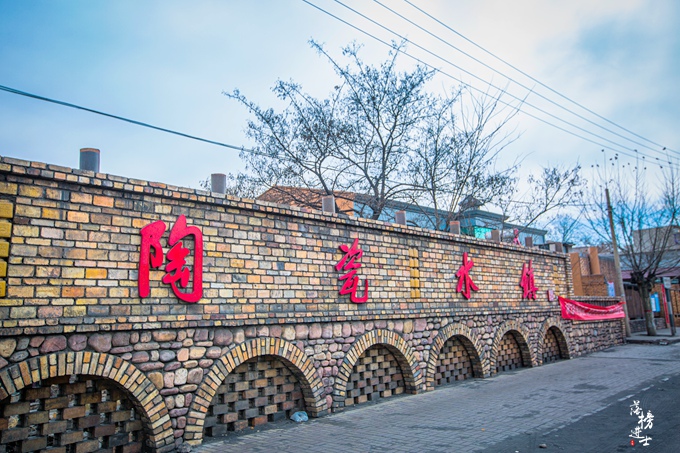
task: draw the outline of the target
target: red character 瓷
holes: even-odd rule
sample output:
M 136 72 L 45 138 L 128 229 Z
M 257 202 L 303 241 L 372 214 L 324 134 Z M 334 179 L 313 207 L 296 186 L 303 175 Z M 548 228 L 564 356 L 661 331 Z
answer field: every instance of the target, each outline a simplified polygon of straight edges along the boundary
M 368 280 L 364 280 L 364 294 L 361 298 L 356 295 L 359 282 L 359 278 L 356 274 L 361 265 L 358 261 L 363 256 L 363 251 L 358 248 L 358 238 L 356 238 L 351 247 L 343 244 L 339 248 L 345 254 L 335 267 L 337 271 L 343 270 L 349 272 L 339 278 L 340 281 L 344 281 L 342 287 L 338 293 L 342 295 L 350 294 L 350 298 L 353 303 L 365 303 L 368 299 Z

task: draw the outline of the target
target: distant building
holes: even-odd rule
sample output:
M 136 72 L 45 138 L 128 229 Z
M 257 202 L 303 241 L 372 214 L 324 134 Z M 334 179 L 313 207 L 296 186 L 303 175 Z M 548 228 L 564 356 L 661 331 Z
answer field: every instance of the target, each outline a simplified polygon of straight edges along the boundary
M 665 248 L 665 252 L 657 269 L 657 279 L 650 293 L 654 299 L 653 308 L 658 329 L 666 327 L 663 301 L 670 297 L 675 318 L 676 324 L 680 324 L 680 227 L 665 227 L 638 230 L 633 232 L 633 248 L 638 260 L 651 261 L 658 258 L 658 254 L 652 252 L 664 243 L 660 238 L 667 235 L 669 240 Z M 610 295 L 614 295 L 614 283 L 616 276 L 614 269 L 613 255 L 611 251 L 601 252 L 595 247 L 575 248 L 571 254 L 572 275 L 575 295 L 596 297 Z M 632 332 L 644 331 L 644 307 L 636 284 L 633 283 L 631 276 L 632 270 L 630 253 L 621 253 L 621 276 L 623 281 L 629 317 L 631 321 Z M 663 277 L 670 279 L 671 287 L 667 292 L 662 282 Z
M 460 222 L 461 233 L 481 239 L 489 239 L 492 230 L 502 230 L 504 234 L 504 241 L 512 241 L 514 228 L 519 231 L 519 239 L 523 244 L 528 236 L 533 240 L 533 244 L 539 246 L 546 244 L 545 236 L 548 231 L 535 228 L 529 228 L 506 222 L 507 216 L 479 209 L 483 205 L 471 197 L 462 202 L 463 211 L 456 214 L 456 220 Z M 393 223 L 397 211 L 405 211 L 407 225 L 447 232 L 449 228 L 447 222 L 448 212 L 398 201 L 389 201 L 377 219 Z M 322 190 L 291 187 L 274 186 L 258 197 L 258 199 L 289 205 L 308 207 L 321 210 L 321 198 L 327 194 Z M 369 205 L 369 196 L 350 192 L 341 192 L 337 191 L 333 193 L 336 201 L 336 211 L 342 214 L 371 219 L 373 212 Z

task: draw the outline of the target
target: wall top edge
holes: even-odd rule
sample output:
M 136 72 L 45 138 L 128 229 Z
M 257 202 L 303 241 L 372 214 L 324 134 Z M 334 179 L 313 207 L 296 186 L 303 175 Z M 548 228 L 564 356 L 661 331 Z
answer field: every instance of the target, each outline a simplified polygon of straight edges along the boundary
M 566 259 L 567 254 L 506 243 L 498 243 L 466 236 L 369 219 L 353 219 L 312 209 L 274 203 L 269 201 L 246 199 L 199 189 L 186 188 L 163 183 L 124 177 L 105 173 L 76 169 L 53 164 L 26 160 L 0 155 L 0 174 L 6 174 L 20 177 L 35 178 L 63 183 L 77 184 L 102 189 L 204 204 L 243 209 L 263 213 L 273 213 L 341 225 L 409 235 L 460 243 L 475 246 Z

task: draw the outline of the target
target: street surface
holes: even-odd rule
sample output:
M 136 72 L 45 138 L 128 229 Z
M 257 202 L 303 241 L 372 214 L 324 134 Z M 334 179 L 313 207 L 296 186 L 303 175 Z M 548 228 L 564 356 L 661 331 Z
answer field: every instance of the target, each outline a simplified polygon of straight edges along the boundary
M 680 342 L 671 345 L 630 344 L 615 347 L 586 356 L 533 368 L 527 368 L 501 374 L 493 378 L 469 380 L 422 394 L 395 397 L 296 425 L 290 421 L 244 435 L 236 435 L 210 441 L 192 451 L 202 453 L 235 452 L 291 453 L 320 451 L 365 452 L 520 452 L 623 452 L 672 453 L 680 451 L 680 414 L 677 409 L 680 398 Z M 629 436 L 641 420 L 630 411 L 636 400 L 647 420 L 638 436 L 651 438 L 644 447 L 638 439 L 633 447 Z M 650 410 L 654 420 L 648 419 Z

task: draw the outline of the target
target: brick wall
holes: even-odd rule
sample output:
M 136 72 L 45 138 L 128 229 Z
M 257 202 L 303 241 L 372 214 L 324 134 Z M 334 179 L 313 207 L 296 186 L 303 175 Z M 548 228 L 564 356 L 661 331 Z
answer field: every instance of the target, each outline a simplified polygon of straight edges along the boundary
M 569 297 L 572 282 L 566 255 L 375 221 L 348 219 L 307 210 L 232 198 L 194 190 L 2 157 L 0 161 L 0 203 L 9 206 L 7 242 L 6 296 L 0 299 L 0 401 L 39 381 L 84 373 L 110 381 L 132 402 L 144 426 L 144 442 L 151 450 L 168 451 L 183 442 L 200 443 L 204 436 L 262 423 L 302 405 L 313 417 L 373 398 L 432 389 L 442 381 L 441 370 L 454 369 L 450 338 L 467 352 L 464 377 L 487 377 L 501 371 L 510 331 L 523 366 L 541 365 L 547 347 L 550 359 L 571 357 L 624 341 L 619 322 L 572 323 L 559 318 L 559 304 L 548 300 L 548 290 Z M 169 230 L 185 215 L 188 227 L 198 227 L 203 234 L 203 297 L 196 303 L 183 303 L 163 281 L 166 271 L 155 269 L 149 273 L 150 297 L 139 298 L 140 229 L 160 219 L 168 228 L 159 242 L 168 253 Z M 335 266 L 343 256 L 339 245 L 350 246 L 356 237 L 362 251 L 359 286 L 369 280 L 369 301 L 358 305 L 337 292 L 343 286 Z M 465 251 L 475 264 L 470 274 L 480 291 L 473 291 L 469 300 L 455 291 Z M 531 259 L 538 290 L 536 300 L 522 300 L 521 270 Z M 253 389 L 269 393 L 255 396 Z
M 589 296 L 600 297 L 608 297 L 608 286 L 603 275 L 601 273 L 596 275 L 585 275 L 581 276 L 583 289 L 585 294 Z

